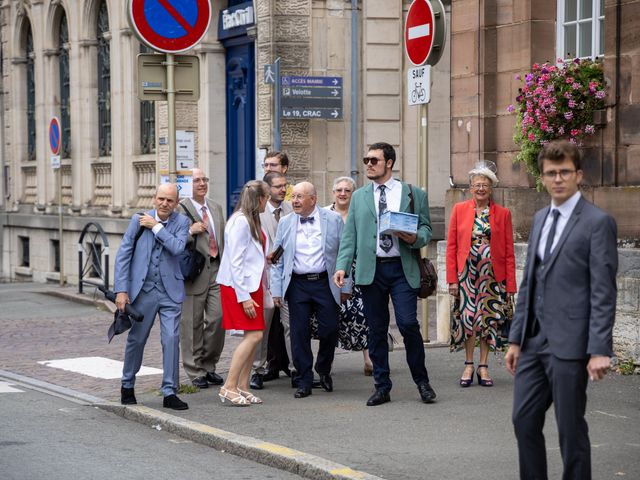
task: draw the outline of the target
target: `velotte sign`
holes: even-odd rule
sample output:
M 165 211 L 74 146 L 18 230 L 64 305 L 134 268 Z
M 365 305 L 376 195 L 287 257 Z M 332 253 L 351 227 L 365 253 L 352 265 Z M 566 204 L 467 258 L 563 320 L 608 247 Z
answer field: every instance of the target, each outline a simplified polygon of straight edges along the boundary
M 407 16 L 405 28 L 405 48 L 407 56 L 412 63 L 417 66 L 423 65 L 427 61 L 434 43 L 434 27 L 435 21 L 433 9 L 428 1 L 424 0 L 414 0 L 410 6 Z

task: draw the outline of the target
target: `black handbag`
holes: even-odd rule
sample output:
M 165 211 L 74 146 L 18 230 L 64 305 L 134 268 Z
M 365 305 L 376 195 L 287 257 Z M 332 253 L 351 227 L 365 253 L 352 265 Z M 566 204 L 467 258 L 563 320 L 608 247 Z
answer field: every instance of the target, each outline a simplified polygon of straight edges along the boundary
M 420 285 L 418 295 L 419 298 L 426 298 L 436 293 L 438 280 L 437 272 L 432 262 L 427 258 L 422 258 L 419 250 L 414 249 L 414 253 L 418 262 L 420 273 Z M 415 214 L 413 190 L 413 186 L 409 183 L 410 208 L 410 212 Z
M 194 238 L 194 241 L 186 245 L 179 258 L 180 269 L 183 276 L 186 281 L 193 281 L 201 274 L 204 269 L 206 260 L 205 256 L 200 253 L 196 248 L 197 241 Z M 185 206 L 183 204 L 183 209 L 186 215 L 188 216 L 192 223 L 196 223 L 195 219 Z

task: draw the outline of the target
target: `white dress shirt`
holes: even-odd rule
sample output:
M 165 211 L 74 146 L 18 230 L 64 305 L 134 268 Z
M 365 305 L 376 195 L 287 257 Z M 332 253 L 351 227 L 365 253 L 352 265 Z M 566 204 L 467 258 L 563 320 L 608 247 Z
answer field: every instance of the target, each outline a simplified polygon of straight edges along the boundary
M 557 206 L 552 202 L 551 207 L 543 225 L 539 242 L 537 248 L 537 254 L 540 259 L 544 259 L 544 252 L 547 240 L 553 221 L 553 217 L 552 212 L 557 209 L 560 213 L 557 222 L 556 229 L 551 249 L 552 253 L 557 244 L 568 221 L 581 196 L 579 191 L 572 196 L 559 206 Z
M 400 208 L 402 189 L 402 183 L 392 177 L 384 184 L 386 186 L 385 191 L 386 196 L 387 208 L 390 211 L 398 212 Z M 400 257 L 399 240 L 397 236 L 391 234 L 393 245 L 389 252 L 385 252 L 380 246 L 379 236 L 381 231 L 379 229 L 380 223 L 378 220 L 378 234 L 376 252 L 376 256 L 381 257 Z M 379 203 L 380 193 L 379 184 L 375 183 L 373 185 L 374 205 L 378 219 L 380 218 L 379 211 Z
M 321 227 L 320 223 L 321 219 L 317 207 L 315 207 L 313 212 L 308 216 L 314 218 L 313 223 L 309 222 L 303 223 L 300 222 L 300 215 L 297 215 L 296 244 L 296 250 L 294 256 L 293 272 L 297 274 L 305 274 L 320 273 L 326 271 L 326 265 L 323 252 Z
M 209 234 L 211 234 L 218 244 L 217 237 L 215 230 L 215 224 L 212 213 L 208 207 L 207 203 L 201 204 L 199 203 L 192 198 L 190 199 L 197 213 L 202 217 L 202 207 L 206 210 L 208 218 L 208 226 Z

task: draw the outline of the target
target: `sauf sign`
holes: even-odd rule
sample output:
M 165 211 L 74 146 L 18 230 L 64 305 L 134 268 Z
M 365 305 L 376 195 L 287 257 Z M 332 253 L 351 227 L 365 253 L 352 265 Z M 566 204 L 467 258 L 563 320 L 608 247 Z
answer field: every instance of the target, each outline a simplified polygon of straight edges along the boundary
M 409 105 L 427 104 L 430 100 L 430 66 L 435 65 L 442 56 L 446 35 L 446 26 L 444 6 L 440 0 L 413 0 L 409 8 L 407 15 L 404 34 L 405 44 L 405 50 L 408 60 L 417 67 L 409 68 L 407 79 L 408 83 L 407 98 Z

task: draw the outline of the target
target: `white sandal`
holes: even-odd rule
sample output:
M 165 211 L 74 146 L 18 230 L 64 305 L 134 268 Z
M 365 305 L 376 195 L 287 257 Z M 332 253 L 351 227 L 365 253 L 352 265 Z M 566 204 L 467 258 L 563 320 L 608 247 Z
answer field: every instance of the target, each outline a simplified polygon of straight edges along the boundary
M 240 395 L 246 399 L 249 403 L 254 404 L 261 404 L 264 402 L 260 398 L 254 395 L 250 392 L 242 390 L 238 387 L 238 391 Z
M 240 391 L 237 393 L 223 387 L 221 387 L 218 395 L 220 399 L 223 404 L 228 400 L 230 403 L 227 405 L 241 407 L 246 406 L 250 406 L 250 403 Z

